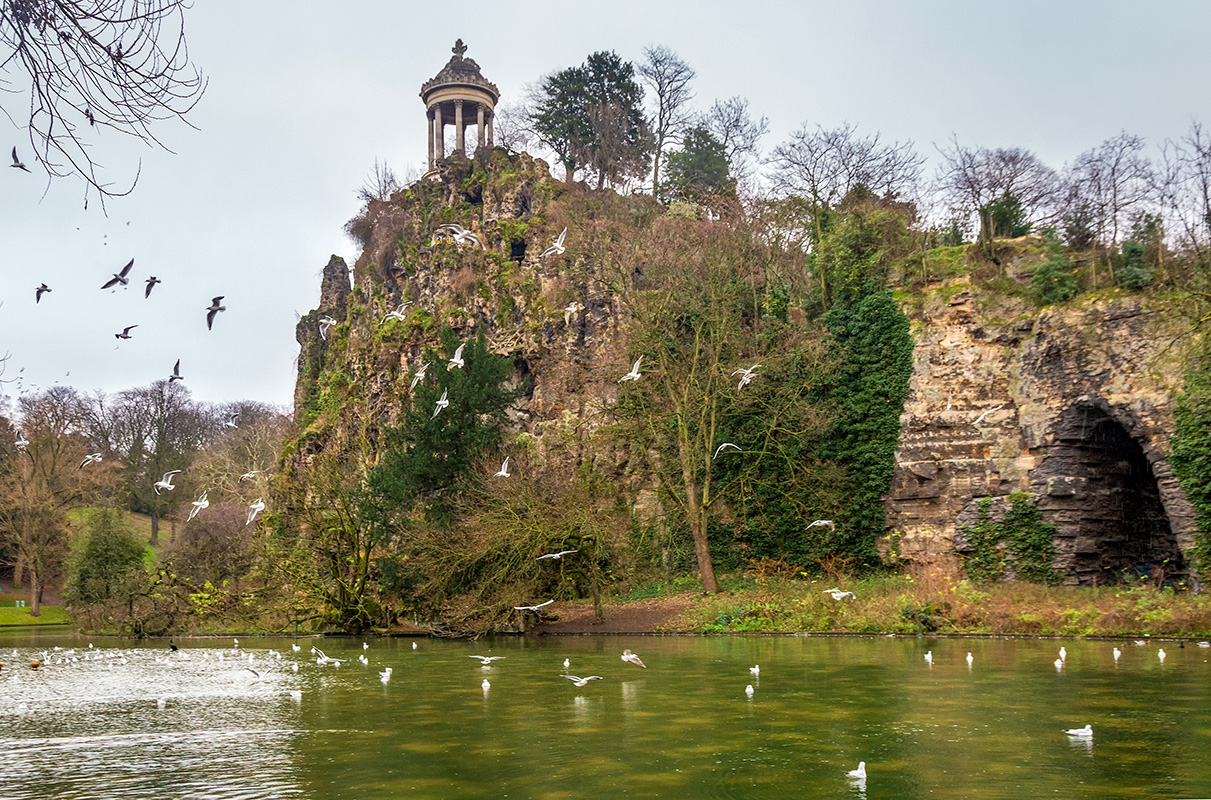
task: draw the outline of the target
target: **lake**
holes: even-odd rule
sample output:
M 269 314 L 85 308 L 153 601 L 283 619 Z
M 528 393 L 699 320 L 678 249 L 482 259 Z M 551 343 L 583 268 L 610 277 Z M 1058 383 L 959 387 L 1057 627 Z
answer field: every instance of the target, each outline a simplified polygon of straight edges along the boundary
M 587 798 L 604 796 L 690 798 L 1178 798 L 1211 796 L 1211 650 L 1169 642 L 1133 645 L 1096 641 L 785 637 L 503 637 L 484 640 L 372 639 L 307 639 L 253 638 L 179 640 L 180 652 L 170 653 L 166 643 L 27 632 L 0 632 L 0 797 L 23 798 Z M 313 644 L 345 664 L 320 666 L 309 651 Z M 1091 724 L 1093 739 L 1073 739 L 1062 731 Z M 620 660 L 627 647 L 643 658 L 645 669 Z M 577 687 L 559 674 L 602 677 Z M 485 669 L 469 655 L 505 656 Z M 865 760 L 866 781 L 845 777 Z M 1053 665 L 1061 645 L 1068 651 L 1061 670 Z M 44 653 L 48 663 L 35 671 L 28 665 Z

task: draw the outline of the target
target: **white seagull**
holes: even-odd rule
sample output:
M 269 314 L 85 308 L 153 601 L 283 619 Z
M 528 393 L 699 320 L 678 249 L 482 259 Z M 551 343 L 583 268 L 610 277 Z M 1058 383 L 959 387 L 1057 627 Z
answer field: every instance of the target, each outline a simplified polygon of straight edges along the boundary
M 240 476 L 240 481 L 253 479 L 257 475 L 264 471 L 258 470 L 252 470 L 245 473 Z
M 187 522 L 191 521 L 199 512 L 209 506 L 207 495 L 208 490 L 204 490 L 204 491 L 200 498 L 192 502 L 191 504 L 193 508 L 187 518 Z
M 924 659 L 929 666 L 932 666 L 933 657 L 932 655 L 932 651 L 929 651 L 925 654 Z
M 212 299 L 212 305 L 207 308 L 207 322 L 208 330 L 212 329 L 213 322 L 218 312 L 227 310 L 221 302 L 225 296 L 217 296 Z
M 1120 649 L 1116 647 L 1113 650 L 1113 657 L 1116 663 L 1120 658 L 1122 653 Z
M 16 448 L 21 451 L 24 451 L 29 444 L 29 441 L 24 438 L 20 430 L 17 430 L 17 435 L 15 443 Z
M 330 329 L 338 324 L 337 320 L 329 316 L 324 316 L 319 321 L 319 332 L 322 340 L 326 340 L 328 332 Z
M 1003 408 L 1005 405 L 999 405 L 982 413 L 974 420 L 973 425 L 978 425 L 982 421 L 989 415 Z
M 564 318 L 565 326 L 570 325 L 571 317 L 576 314 L 585 307 L 577 301 L 571 302 L 571 304 L 564 308 Z
M 972 667 L 974 660 L 972 652 L 968 652 L 966 656 L 966 660 L 969 668 Z
M 505 477 L 507 478 L 511 476 L 508 471 L 509 457 L 506 457 L 499 471 L 495 473 L 493 477 Z
M 713 455 L 712 460 L 713 460 L 726 448 L 730 447 L 738 451 L 742 450 L 739 446 L 731 442 L 724 442 L 717 448 Z
M 743 389 L 755 376 L 755 370 L 763 365 L 760 364 L 755 364 L 746 369 L 737 369 L 732 374 L 733 377 L 738 374 L 742 375 L 741 379 L 737 387 L 738 391 Z
M 157 495 L 159 495 L 161 489 L 170 491 L 176 488 L 172 482 L 172 476 L 181 472 L 181 470 L 172 470 L 174 471 L 167 472 L 162 476 L 161 480 L 152 485 Z
M 838 601 L 848 598 L 857 598 L 853 592 L 840 590 L 839 588 L 834 588 L 823 590 L 823 593 L 831 595 L 832 599 Z
M 751 684 L 746 686 L 745 691 L 746 696 L 751 699 L 754 695 L 754 688 Z
M 814 521 L 807 526 L 809 528 L 820 526 L 827 527 L 831 530 L 835 531 L 836 525 L 833 520 L 819 519 Z
M 507 657 L 488 657 L 477 655 L 470 655 L 467 657 L 478 659 L 480 660 L 483 666 L 489 666 L 492 661 L 499 660 L 506 658 Z
M 646 669 L 646 667 L 638 656 L 628 649 L 625 649 L 620 659 Z
M 570 550 L 562 550 L 554 553 L 550 553 L 539 556 L 536 560 L 552 559 L 557 560 L 566 555 L 577 553 L 579 550 L 572 549 Z
M 431 362 L 426 362 L 421 366 L 413 377 L 410 386 L 410 391 L 415 389 L 418 383 L 425 378 L 427 369 L 431 364 Z
M 99 463 L 103 460 L 102 455 L 100 452 L 96 453 L 88 454 L 77 469 L 78 471 L 88 464 Z
M 867 777 L 867 774 L 864 761 L 861 761 L 857 769 L 853 770 L 847 771 L 846 776 L 851 779 L 861 781 L 865 781 Z
M 40 303 L 41 296 L 45 293 L 52 291 L 44 281 L 40 286 L 36 288 L 36 303 Z
M 1068 729 L 1064 731 L 1067 735 L 1074 737 L 1087 738 L 1092 738 L 1093 734 L 1091 725 L 1087 725 L 1082 728 L 1072 729 Z
M 27 172 L 31 172 L 26 165 L 22 162 L 18 156 L 16 147 L 14 146 L 12 150 L 12 164 L 10 164 L 10 168 L 17 168 Z
M 602 680 L 601 676 L 588 676 L 583 678 L 572 675 L 562 674 L 559 676 L 570 680 L 578 687 L 582 687 L 592 680 Z
M 551 604 L 555 601 L 554 600 L 550 600 L 543 603 L 535 605 L 529 606 L 518 606 L 512 607 L 516 610 L 529 611 L 535 611 L 541 608 Z
M 466 343 L 462 343 L 456 350 L 453 356 L 449 361 L 447 367 L 448 371 L 455 367 L 462 368 L 465 364 L 462 354 Z
M 642 377 L 639 370 L 643 358 L 642 354 L 636 361 L 631 369 L 631 371 L 620 378 L 617 382 L 623 382 L 631 380 L 638 381 Z
M 448 396 L 448 390 L 444 389 L 441 397 L 437 402 L 433 413 L 431 419 L 436 417 L 441 411 L 449 405 Z
M 177 359 L 174 365 L 174 367 L 169 379 L 170 384 L 175 381 L 179 380 L 183 380 L 183 376 L 180 373 L 180 359 Z
M 1062 646 L 1059 651 L 1059 656 L 1062 661 L 1066 661 L 1066 649 Z
M 1163 648 L 1158 650 L 1158 657 L 1161 662 L 1165 661 L 1166 654 Z
M 1064 666 L 1064 661 L 1058 657 L 1053 663 L 1057 671 L 1062 671 Z
M 126 326 L 121 333 L 114 334 L 116 338 L 123 340 L 128 340 L 132 338 L 129 332 L 135 327 L 138 327 L 138 325 L 133 325 L 129 326 Z
M 249 513 L 247 518 L 246 525 L 251 524 L 255 519 L 258 513 L 264 510 L 266 506 L 262 498 L 258 497 L 249 507 Z
M 110 288 L 120 283 L 125 286 L 128 285 L 128 276 L 134 264 L 133 258 L 118 272 L 113 274 L 113 277 L 103 284 L 102 290 Z
M 386 314 L 380 323 L 380 325 L 384 324 L 388 321 L 394 319 L 400 321 L 404 320 L 407 307 L 412 304 L 413 301 L 407 301 L 398 306 L 395 310 Z
M 237 420 L 240 415 L 240 412 L 232 413 L 225 423 L 225 427 L 238 428 Z
M 547 248 L 540 254 L 539 258 L 541 259 L 553 254 L 563 254 L 566 250 L 564 243 L 567 231 L 567 228 L 565 227 L 552 245 Z
M 759 677 L 760 673 L 760 669 L 759 665 L 755 665 L 749 669 L 750 673 L 755 677 Z

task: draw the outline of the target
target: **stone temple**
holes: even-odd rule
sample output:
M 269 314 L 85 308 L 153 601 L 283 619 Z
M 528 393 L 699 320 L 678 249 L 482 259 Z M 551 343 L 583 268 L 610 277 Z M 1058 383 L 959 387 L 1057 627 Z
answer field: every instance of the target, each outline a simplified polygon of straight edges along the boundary
M 464 56 L 467 48 L 459 38 L 452 49 L 453 56 L 437 75 L 422 86 L 420 96 L 425 103 L 428 123 L 428 169 L 434 170 L 437 160 L 445 158 L 444 128 L 448 124 L 453 124 L 456 132 L 455 153 L 466 155 L 465 140 L 467 126 L 476 125 L 477 147 L 493 146 L 494 109 L 500 95 L 496 85 L 482 77 L 478 63 Z

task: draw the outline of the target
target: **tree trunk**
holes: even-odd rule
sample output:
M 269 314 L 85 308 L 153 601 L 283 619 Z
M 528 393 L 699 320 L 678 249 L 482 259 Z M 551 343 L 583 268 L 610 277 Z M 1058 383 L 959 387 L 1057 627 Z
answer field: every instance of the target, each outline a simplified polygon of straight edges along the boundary
M 151 512 L 151 535 L 149 544 L 153 546 L 158 545 L 159 535 L 159 511 L 158 502 L 153 502 Z
M 31 564 L 29 568 L 30 580 L 30 613 L 31 617 L 40 617 L 41 590 L 38 572 L 36 565 Z
M 706 531 L 705 514 L 701 509 L 696 509 L 691 516 L 691 532 L 695 548 L 695 553 L 704 590 L 708 593 L 717 593 L 719 589 L 713 568 Z

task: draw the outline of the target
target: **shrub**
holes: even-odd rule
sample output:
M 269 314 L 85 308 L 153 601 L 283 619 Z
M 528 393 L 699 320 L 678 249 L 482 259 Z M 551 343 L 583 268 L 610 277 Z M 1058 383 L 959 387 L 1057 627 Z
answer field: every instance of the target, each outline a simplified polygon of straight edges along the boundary
M 72 562 L 66 594 L 69 603 L 76 605 L 93 605 L 116 601 L 126 602 L 146 587 L 145 545 L 130 529 L 126 515 L 117 509 L 96 509 L 88 512 L 85 523 L 85 532 Z
M 1079 287 L 1073 274 L 1071 261 L 1067 257 L 1057 253 L 1036 267 L 1031 278 L 1031 293 L 1036 303 L 1042 307 L 1070 299 L 1078 293 Z

